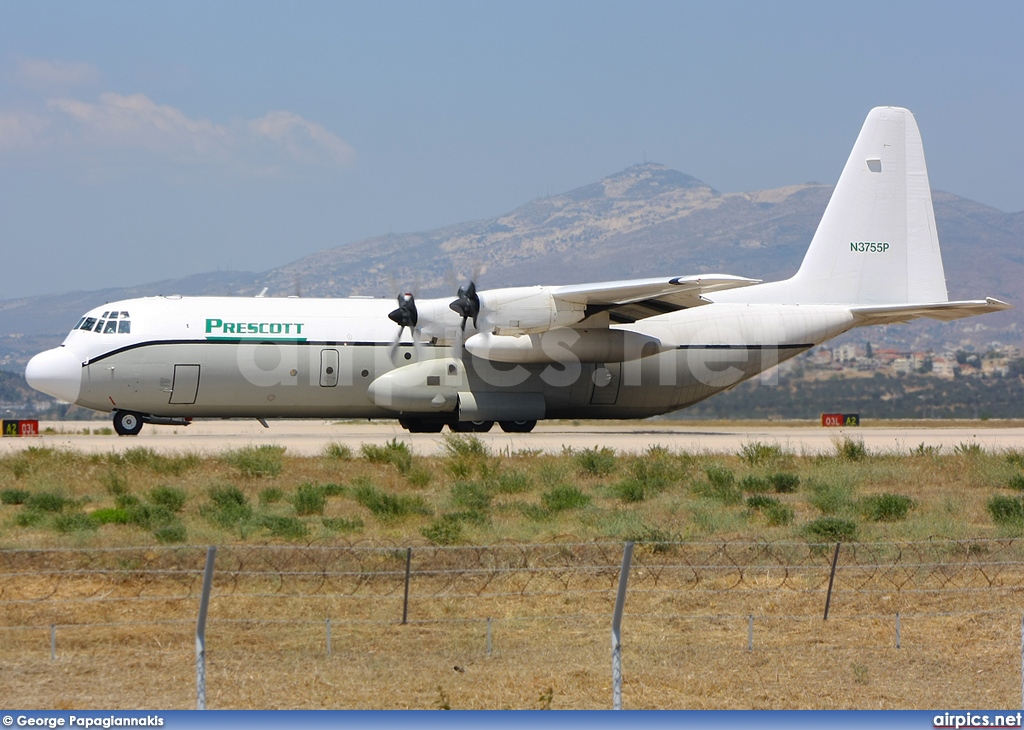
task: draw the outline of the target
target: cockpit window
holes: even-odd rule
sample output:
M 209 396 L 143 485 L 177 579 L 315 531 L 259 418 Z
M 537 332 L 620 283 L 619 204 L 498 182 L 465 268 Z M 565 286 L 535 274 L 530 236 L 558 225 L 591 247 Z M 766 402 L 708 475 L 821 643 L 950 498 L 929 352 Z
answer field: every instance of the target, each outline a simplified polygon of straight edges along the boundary
M 131 325 L 128 311 L 108 311 L 103 313 L 103 317 L 83 317 L 74 329 L 106 334 L 131 334 Z

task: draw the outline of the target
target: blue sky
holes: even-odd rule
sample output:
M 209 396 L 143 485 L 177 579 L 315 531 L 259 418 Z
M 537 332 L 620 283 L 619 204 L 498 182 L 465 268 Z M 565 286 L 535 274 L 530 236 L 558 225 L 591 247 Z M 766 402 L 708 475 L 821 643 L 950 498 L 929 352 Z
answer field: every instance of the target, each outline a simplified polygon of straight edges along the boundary
M 25 2 L 0 6 L 0 298 L 137 284 L 222 268 L 263 271 L 317 250 L 392 231 L 415 231 L 504 213 L 535 197 L 584 185 L 646 159 L 695 175 L 723 192 L 836 180 L 868 109 L 887 103 L 914 110 L 922 131 L 933 186 L 1010 212 L 1024 209 L 1024 3 L 860 2 L 277 2 Z

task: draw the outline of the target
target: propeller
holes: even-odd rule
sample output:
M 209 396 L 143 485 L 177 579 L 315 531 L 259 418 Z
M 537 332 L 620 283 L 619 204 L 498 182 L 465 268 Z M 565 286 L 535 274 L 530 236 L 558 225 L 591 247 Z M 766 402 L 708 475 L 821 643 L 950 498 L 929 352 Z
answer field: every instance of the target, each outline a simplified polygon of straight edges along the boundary
M 398 307 L 388 314 L 388 318 L 400 327 L 391 348 L 390 355 L 393 363 L 401 340 L 404 329 L 408 326 L 414 347 L 419 352 L 419 342 L 416 336 L 416 329 L 419 318 L 414 295 L 408 291 L 397 296 Z
M 403 329 L 409 327 L 411 335 L 418 323 L 418 314 L 415 302 L 415 298 L 412 293 L 407 292 L 397 296 L 398 308 L 388 314 L 388 318 L 400 327 L 398 337 L 400 340 Z
M 465 332 L 467 319 L 472 319 L 475 328 L 477 325 L 477 321 L 480 311 L 480 299 L 476 292 L 476 287 L 474 282 L 470 281 L 468 285 L 459 287 L 456 300 L 450 303 L 449 308 L 462 316 L 461 328 Z

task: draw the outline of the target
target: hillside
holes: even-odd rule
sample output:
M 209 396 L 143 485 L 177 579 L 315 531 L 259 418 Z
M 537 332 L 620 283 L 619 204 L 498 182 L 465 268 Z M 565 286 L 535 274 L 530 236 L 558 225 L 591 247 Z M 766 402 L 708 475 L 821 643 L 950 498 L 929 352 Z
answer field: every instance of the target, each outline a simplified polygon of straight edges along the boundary
M 336 296 L 367 295 L 392 297 L 400 289 L 412 287 L 421 295 L 453 294 L 457 284 L 475 270 L 482 287 L 546 283 L 571 283 L 647 276 L 721 272 L 771 280 L 786 277 L 796 270 L 831 194 L 832 186 L 811 184 L 744 193 L 721 193 L 696 178 L 658 164 L 643 164 L 566 193 L 534 200 L 504 215 L 424 232 L 380 236 L 324 250 L 263 273 L 213 272 L 119 289 L 0 301 L 0 367 L 18 371 L 32 354 L 58 343 L 84 310 L 97 304 L 123 298 L 167 293 L 252 296 L 267 286 L 271 295 Z M 1024 301 L 1024 212 L 1009 214 L 938 190 L 933 196 L 951 298 L 970 298 L 989 295 L 1015 302 Z M 939 347 L 948 342 L 1020 342 L 1020 309 L 958 324 L 884 328 L 877 339 L 897 345 Z

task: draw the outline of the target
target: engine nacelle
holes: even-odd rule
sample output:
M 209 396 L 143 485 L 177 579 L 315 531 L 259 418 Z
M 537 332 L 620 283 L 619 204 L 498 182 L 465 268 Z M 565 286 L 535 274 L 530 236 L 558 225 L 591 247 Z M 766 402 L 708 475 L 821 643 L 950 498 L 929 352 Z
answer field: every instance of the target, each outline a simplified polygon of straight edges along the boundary
M 599 363 L 628 361 L 657 354 L 662 350 L 661 341 L 653 337 L 626 330 L 554 328 L 542 333 L 519 336 L 506 336 L 483 332 L 468 338 L 465 344 L 466 350 L 476 357 L 495 362 L 527 364 L 552 363 Z
M 438 358 L 404 366 L 386 373 L 375 379 L 368 387 L 368 395 L 375 405 L 401 413 L 441 413 L 454 411 L 459 404 L 458 391 L 466 389 L 465 364 L 452 358 Z
M 549 287 L 536 286 L 498 289 L 482 292 L 480 296 L 481 312 L 478 327 L 479 332 L 492 332 L 498 335 L 518 335 L 544 332 L 555 327 L 566 327 L 581 321 L 585 318 L 586 304 L 557 299 L 551 295 Z

